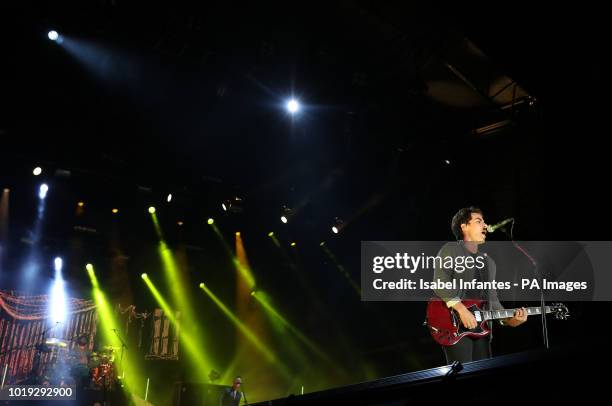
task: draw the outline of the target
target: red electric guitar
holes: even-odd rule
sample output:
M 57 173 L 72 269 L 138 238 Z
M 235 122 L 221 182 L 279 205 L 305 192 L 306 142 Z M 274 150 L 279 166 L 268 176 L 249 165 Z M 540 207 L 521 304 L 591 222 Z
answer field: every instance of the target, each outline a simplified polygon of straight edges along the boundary
M 502 319 L 513 317 L 516 309 L 507 309 L 499 311 L 491 311 L 483 310 L 486 302 L 481 300 L 466 300 L 462 301 L 466 308 L 472 312 L 478 324 L 476 328 L 472 329 L 468 329 L 462 324 L 458 313 L 453 308 L 448 308 L 445 302 L 438 298 L 432 298 L 427 305 L 426 323 L 434 340 L 441 345 L 446 346 L 450 346 L 455 344 L 463 338 L 467 336 L 477 338 L 487 336 L 490 332 L 487 321 L 490 320 Z M 552 313 L 558 319 L 566 319 L 570 316 L 567 307 L 563 304 L 558 303 L 545 307 L 547 314 Z M 540 315 L 542 307 L 526 307 L 527 315 Z

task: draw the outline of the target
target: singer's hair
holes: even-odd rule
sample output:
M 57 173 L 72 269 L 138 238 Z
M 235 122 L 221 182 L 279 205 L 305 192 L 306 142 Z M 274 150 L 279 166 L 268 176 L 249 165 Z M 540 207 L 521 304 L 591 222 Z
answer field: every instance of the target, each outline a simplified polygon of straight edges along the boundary
M 451 229 L 457 240 L 463 240 L 463 233 L 461 229 L 461 224 L 468 224 L 472 217 L 472 213 L 483 214 L 480 208 L 472 206 L 460 209 L 453 217 L 451 223 Z

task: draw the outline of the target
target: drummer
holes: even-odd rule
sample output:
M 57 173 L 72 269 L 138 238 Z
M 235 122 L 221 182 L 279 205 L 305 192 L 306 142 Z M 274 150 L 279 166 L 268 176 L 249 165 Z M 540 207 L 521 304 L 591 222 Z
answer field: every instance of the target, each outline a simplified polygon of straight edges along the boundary
M 88 344 L 89 340 L 87 336 L 80 336 L 77 341 L 77 346 L 73 349 L 72 354 L 75 360 L 76 364 L 88 366 L 89 359 L 92 353 L 88 348 Z
M 72 352 L 73 364 L 71 370 L 72 374 L 76 381 L 80 384 L 86 384 L 89 377 L 89 361 L 92 355 L 92 353 L 87 347 L 89 340 L 87 336 L 84 335 L 79 337 L 77 341 L 77 345 Z

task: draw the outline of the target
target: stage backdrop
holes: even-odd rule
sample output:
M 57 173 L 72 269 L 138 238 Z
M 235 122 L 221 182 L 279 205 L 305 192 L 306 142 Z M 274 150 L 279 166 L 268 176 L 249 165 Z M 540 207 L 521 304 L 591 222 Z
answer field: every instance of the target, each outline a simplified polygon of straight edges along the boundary
M 6 383 L 13 383 L 25 380 L 32 374 L 42 373 L 49 363 L 55 362 L 64 353 L 73 349 L 77 344 L 78 337 L 87 337 L 89 350 L 93 349 L 96 332 L 97 313 L 95 303 L 90 300 L 67 298 L 68 309 L 65 322 L 54 326 L 50 325 L 48 317 L 49 296 L 45 295 L 37 296 L 18 296 L 6 291 L 0 291 L 0 372 Z M 48 342 L 55 337 L 62 345 L 48 345 L 46 351 L 39 352 L 40 344 Z M 40 364 L 33 371 L 33 365 L 36 355 L 40 356 Z

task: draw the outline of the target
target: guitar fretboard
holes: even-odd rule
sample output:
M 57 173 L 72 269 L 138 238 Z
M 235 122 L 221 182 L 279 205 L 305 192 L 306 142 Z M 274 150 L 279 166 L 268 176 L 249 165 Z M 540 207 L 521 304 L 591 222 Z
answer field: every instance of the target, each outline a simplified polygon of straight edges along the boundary
M 506 310 L 486 311 L 482 311 L 480 312 L 485 320 L 490 320 L 503 319 L 513 317 L 515 312 L 518 309 L 504 309 Z M 525 308 L 527 315 L 537 315 L 541 314 L 542 307 L 529 307 Z M 551 306 L 545 306 L 545 310 L 547 314 L 551 312 Z

